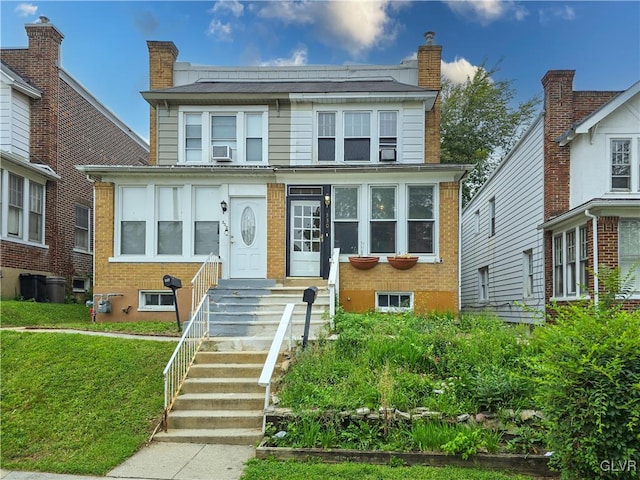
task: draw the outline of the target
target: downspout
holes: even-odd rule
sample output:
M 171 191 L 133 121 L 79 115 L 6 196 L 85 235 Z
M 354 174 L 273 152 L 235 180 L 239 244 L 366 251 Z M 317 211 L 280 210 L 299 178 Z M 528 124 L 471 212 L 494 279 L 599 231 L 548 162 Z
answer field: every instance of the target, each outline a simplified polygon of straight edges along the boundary
M 464 174 L 458 183 L 459 188 L 458 209 L 458 270 L 457 277 L 458 283 L 458 315 L 461 311 L 461 278 L 462 270 L 461 272 L 462 260 L 461 258 L 462 254 L 462 199 L 462 181 L 465 175 Z
M 592 219 L 593 246 L 594 280 L 594 304 L 597 306 L 599 302 L 599 273 L 598 244 L 598 237 L 597 216 L 592 215 L 587 208 L 584 213 L 587 217 Z

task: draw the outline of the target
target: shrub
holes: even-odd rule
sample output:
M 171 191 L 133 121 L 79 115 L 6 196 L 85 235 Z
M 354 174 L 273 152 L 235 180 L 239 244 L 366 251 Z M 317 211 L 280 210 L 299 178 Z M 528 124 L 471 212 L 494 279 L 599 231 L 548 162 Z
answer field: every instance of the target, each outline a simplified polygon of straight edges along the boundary
M 633 478 L 634 471 L 602 468 L 603 462 L 639 461 L 640 447 L 640 340 L 640 311 L 626 312 L 618 308 L 598 308 L 592 305 L 571 305 L 552 308 L 554 319 L 534 333 L 534 343 L 538 352 L 536 365 L 539 375 L 538 397 L 543 407 L 549 430 L 549 448 L 553 450 L 552 465 L 561 470 L 563 478 Z

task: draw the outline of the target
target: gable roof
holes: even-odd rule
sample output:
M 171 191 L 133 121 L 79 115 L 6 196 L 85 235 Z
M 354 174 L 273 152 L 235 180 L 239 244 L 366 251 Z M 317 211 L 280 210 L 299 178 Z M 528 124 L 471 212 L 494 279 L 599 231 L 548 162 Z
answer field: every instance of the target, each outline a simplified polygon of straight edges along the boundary
M 562 147 L 571 142 L 577 135 L 587 133 L 597 124 L 625 103 L 632 97 L 640 92 L 640 80 L 628 89 L 616 96 L 599 108 L 579 121 L 574 123 L 571 127 L 556 140 Z
M 14 70 L 3 61 L 1 62 L 1 73 L 7 83 L 17 90 L 34 99 L 42 97 L 42 91 L 28 82 L 24 77 Z

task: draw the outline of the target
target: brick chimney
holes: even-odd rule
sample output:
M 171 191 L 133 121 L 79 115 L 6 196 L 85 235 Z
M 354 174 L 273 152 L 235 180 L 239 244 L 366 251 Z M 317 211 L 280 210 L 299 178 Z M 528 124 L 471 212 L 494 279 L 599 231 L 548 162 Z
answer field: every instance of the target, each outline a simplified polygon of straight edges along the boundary
M 148 41 L 149 61 L 149 78 L 150 90 L 173 87 L 174 78 L 173 71 L 174 64 L 178 56 L 178 50 L 173 42 L 168 41 Z M 150 142 L 149 165 L 157 165 L 157 139 L 156 110 L 152 105 L 150 108 Z
M 564 212 L 569 209 L 570 183 L 570 150 L 569 145 L 562 147 L 555 141 L 571 126 L 574 120 L 574 102 L 573 81 L 575 70 L 552 70 L 547 72 L 541 81 L 544 89 L 544 176 L 545 180 L 544 191 L 544 220 L 546 221 Z
M 31 115 L 32 129 L 31 127 L 30 161 L 48 165 L 55 170 L 57 169 L 58 145 L 59 84 L 60 47 L 63 37 L 62 33 L 45 17 L 40 17 L 41 23 L 31 24 L 25 26 L 28 39 L 28 52 L 26 58 L 25 73 L 31 82 L 43 91 L 42 97 L 32 102 Z
M 426 44 L 418 47 L 417 57 L 418 63 L 418 86 L 428 89 L 435 90 L 438 92 L 436 100 L 433 109 L 425 114 L 425 163 L 440 163 L 440 115 L 441 67 L 441 60 L 442 46 L 433 44 L 434 32 L 426 32 L 425 35 Z

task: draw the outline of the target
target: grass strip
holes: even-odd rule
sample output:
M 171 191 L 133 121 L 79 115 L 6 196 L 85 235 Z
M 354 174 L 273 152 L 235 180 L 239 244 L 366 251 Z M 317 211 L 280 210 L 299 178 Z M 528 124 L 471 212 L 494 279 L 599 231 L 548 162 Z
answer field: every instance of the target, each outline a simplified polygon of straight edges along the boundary
M 402 466 L 359 464 L 351 463 L 329 464 L 299 462 L 295 461 L 259 460 L 254 459 L 249 461 L 241 480 L 324 480 L 328 479 L 337 480 L 404 480 L 408 479 L 417 480 L 530 480 L 531 477 L 485 470 L 450 467 Z
M 163 407 L 162 369 L 175 346 L 173 343 L 88 336 L 75 334 L 19 333 L 3 331 L 0 352 L 2 384 L 0 439 L 2 467 L 11 470 L 27 470 L 90 475 L 103 475 L 135 453 L 147 439 L 159 418 Z

